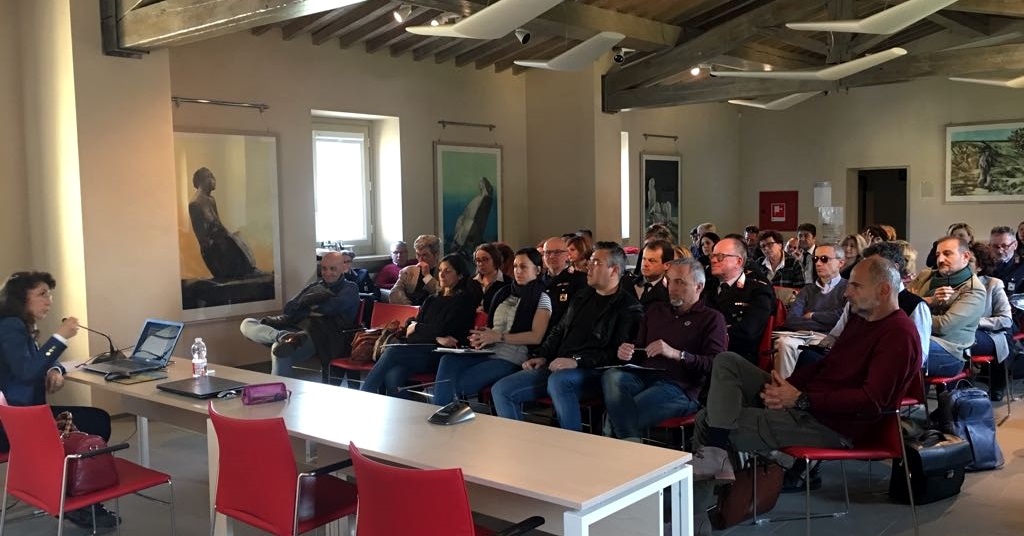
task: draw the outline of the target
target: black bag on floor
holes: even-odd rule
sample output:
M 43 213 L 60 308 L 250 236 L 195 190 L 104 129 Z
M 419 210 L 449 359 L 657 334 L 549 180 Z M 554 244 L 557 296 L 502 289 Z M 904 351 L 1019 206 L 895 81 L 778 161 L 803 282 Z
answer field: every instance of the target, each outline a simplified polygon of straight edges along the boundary
M 965 477 L 965 468 L 973 459 L 970 446 L 966 441 L 954 435 L 948 435 L 936 430 L 929 430 L 913 438 L 904 439 L 908 466 L 911 474 L 911 483 L 915 505 L 926 504 L 953 496 L 959 493 Z M 890 481 L 889 494 L 894 501 L 909 505 L 906 481 L 901 460 L 894 460 Z
M 973 455 L 973 460 L 967 467 L 968 471 L 990 470 L 1000 467 L 1004 464 L 1004 459 L 996 439 L 996 427 L 990 399 L 985 391 L 970 386 L 969 382 L 960 381 L 956 388 L 939 394 L 937 414 L 947 413 L 947 419 L 951 413 L 952 423 L 941 423 L 939 428 L 962 438 L 969 442 Z M 960 385 L 968 385 L 962 389 Z

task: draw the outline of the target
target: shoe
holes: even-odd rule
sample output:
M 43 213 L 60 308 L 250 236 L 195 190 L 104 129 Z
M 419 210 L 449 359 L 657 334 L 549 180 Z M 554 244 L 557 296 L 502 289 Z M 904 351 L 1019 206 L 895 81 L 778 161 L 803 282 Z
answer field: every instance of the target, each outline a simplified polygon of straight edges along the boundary
M 690 463 L 693 469 L 693 475 L 695 480 L 713 480 L 725 482 L 735 481 L 735 474 L 730 460 L 728 451 L 719 447 L 705 446 L 693 453 L 693 457 Z
M 121 523 L 121 518 L 108 510 L 101 504 L 95 504 L 95 511 L 96 514 L 95 525 L 97 529 L 105 529 L 114 528 Z M 80 527 L 91 530 L 93 526 L 92 508 L 87 507 L 65 513 L 65 519 Z
M 272 352 L 275 357 L 282 358 L 288 358 L 305 343 L 307 336 L 304 332 L 295 332 L 286 334 L 280 338 L 278 342 L 272 346 Z
M 999 389 L 992 389 L 989 394 L 990 400 L 995 402 L 1002 401 L 1005 397 L 1005 390 Z
M 781 491 L 783 493 L 795 493 L 804 492 L 806 488 L 804 477 L 804 460 L 799 460 L 793 466 L 784 473 L 783 485 Z M 822 480 L 819 469 L 821 464 L 816 464 L 811 468 L 810 475 L 810 490 L 816 490 L 821 488 Z

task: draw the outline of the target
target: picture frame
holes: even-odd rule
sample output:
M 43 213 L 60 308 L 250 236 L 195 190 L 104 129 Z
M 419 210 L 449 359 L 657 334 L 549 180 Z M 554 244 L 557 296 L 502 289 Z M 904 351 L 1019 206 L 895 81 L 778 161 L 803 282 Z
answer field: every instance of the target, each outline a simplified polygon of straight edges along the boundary
M 214 319 L 280 310 L 282 302 L 280 236 L 279 226 L 277 137 L 267 134 L 181 130 L 174 133 L 174 142 L 179 254 L 179 274 L 182 302 L 182 318 L 186 321 Z
M 640 152 L 641 199 L 641 236 L 651 224 L 660 223 L 666 225 L 677 241 L 681 239 L 681 155 Z
M 1014 121 L 952 125 L 946 126 L 945 151 L 945 197 L 947 202 L 1024 202 L 1024 120 Z
M 481 243 L 499 241 L 502 235 L 502 147 L 498 145 L 480 145 L 434 141 L 436 216 L 437 234 L 441 241 L 443 254 L 458 253 L 470 260 L 476 247 Z

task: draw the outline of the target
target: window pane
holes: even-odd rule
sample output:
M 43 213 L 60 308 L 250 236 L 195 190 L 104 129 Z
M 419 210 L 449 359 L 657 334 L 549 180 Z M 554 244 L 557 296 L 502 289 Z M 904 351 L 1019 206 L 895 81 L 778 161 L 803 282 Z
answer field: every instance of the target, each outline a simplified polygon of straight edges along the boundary
M 317 241 L 356 241 L 368 239 L 368 214 L 366 208 L 367 197 L 364 160 L 365 152 L 362 138 L 318 135 L 315 139 L 315 220 Z

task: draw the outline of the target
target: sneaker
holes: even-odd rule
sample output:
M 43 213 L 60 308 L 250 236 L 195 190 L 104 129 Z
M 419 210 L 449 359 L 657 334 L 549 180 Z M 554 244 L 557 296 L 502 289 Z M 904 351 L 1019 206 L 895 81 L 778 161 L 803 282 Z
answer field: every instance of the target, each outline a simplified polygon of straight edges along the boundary
M 121 523 L 121 518 L 108 510 L 101 504 L 96 504 L 95 509 L 96 516 L 95 523 L 96 529 L 103 529 L 114 528 Z M 65 519 L 78 526 L 92 531 L 93 523 L 92 508 L 87 507 L 65 513 Z
M 783 485 L 781 491 L 783 493 L 801 493 L 806 491 L 806 487 L 804 477 L 804 462 L 801 458 L 793 466 L 784 473 Z M 819 490 L 822 484 L 822 479 L 820 473 L 820 462 L 812 466 L 810 473 L 810 490 Z
M 282 358 L 288 358 L 306 342 L 307 334 L 303 332 L 295 332 L 286 334 L 280 338 L 278 342 L 273 345 L 272 352 L 275 357 Z
M 725 482 L 735 481 L 735 474 L 730 460 L 728 451 L 719 447 L 705 446 L 693 453 L 693 457 L 690 463 L 693 469 L 693 475 L 695 480 L 713 480 Z
M 995 402 L 1002 401 L 1005 397 L 1005 390 L 999 389 L 992 389 L 989 394 L 990 400 Z

